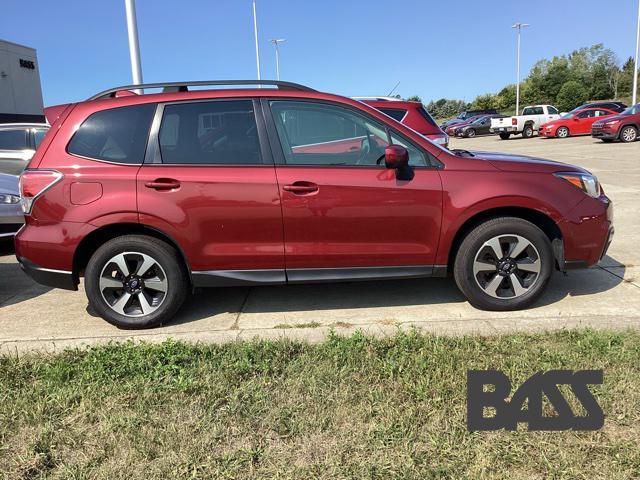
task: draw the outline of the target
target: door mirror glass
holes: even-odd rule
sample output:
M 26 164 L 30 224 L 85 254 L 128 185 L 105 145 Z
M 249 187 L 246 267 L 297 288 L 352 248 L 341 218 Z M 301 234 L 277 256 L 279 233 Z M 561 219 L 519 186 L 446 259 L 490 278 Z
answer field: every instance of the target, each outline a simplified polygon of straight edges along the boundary
M 409 163 L 409 155 L 407 149 L 402 146 L 393 144 L 387 146 L 385 150 L 385 166 L 389 169 L 402 169 L 408 167 Z

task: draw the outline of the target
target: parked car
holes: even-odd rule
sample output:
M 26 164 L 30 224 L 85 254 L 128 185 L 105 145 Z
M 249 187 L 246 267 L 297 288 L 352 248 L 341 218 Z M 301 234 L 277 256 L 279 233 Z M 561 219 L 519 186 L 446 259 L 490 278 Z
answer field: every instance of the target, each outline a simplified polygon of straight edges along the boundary
M 26 166 L 32 157 L 37 147 L 42 140 L 49 127 L 47 124 L 33 123 L 20 124 L 0 124 L 0 173 L 15 175 L 19 175 Z
M 457 129 L 467 125 L 477 120 L 478 119 L 485 117 L 485 115 L 478 115 L 469 118 L 465 120 L 459 122 L 448 126 L 445 131 L 449 136 L 454 136 Z
M 439 128 L 437 124 L 431 116 L 426 110 L 421 102 L 408 101 L 404 101 L 391 97 L 355 97 L 358 99 L 413 129 L 435 143 L 447 148 L 449 141 L 449 136 Z
M 473 110 L 469 110 L 465 111 L 459 113 L 456 118 L 443 123 L 440 127 L 446 132 L 446 128 L 452 125 L 461 123 L 467 121 L 473 117 L 477 117 L 483 115 L 497 114 L 497 111 L 494 109 L 477 109 Z
M 20 203 L 19 186 L 19 177 L 12 175 L 4 174 L 0 174 L 0 239 L 14 236 L 15 234 L 24 223 L 24 217 Z
M 640 131 L 640 103 L 628 108 L 622 113 L 618 115 L 597 121 L 592 126 L 592 137 L 600 139 L 604 142 L 612 142 L 618 139 L 625 143 L 632 142 L 638 139 L 638 134 Z
M 581 110 L 563 115 L 560 119 L 549 122 L 545 124 L 541 125 L 539 132 L 540 137 L 550 137 L 565 138 L 570 136 L 585 135 L 591 134 L 591 129 L 594 122 L 605 117 L 616 115 L 614 111 L 601 108 L 588 108 L 590 109 Z
M 531 138 L 539 129 L 540 125 L 560 118 L 558 110 L 554 107 L 550 105 L 539 105 L 535 106 L 528 106 L 523 109 L 523 113 L 519 116 L 499 118 L 492 119 L 490 133 L 498 133 L 501 139 L 506 140 L 512 135 L 522 134 L 523 138 Z
M 603 101 L 599 102 L 588 103 L 575 108 L 570 113 L 574 113 L 581 110 L 590 109 L 600 109 L 611 110 L 615 112 L 620 113 L 627 109 L 628 107 L 627 105 L 621 102 L 613 101 Z
M 556 265 L 562 271 L 596 264 L 605 254 L 613 234 L 612 206 L 594 175 L 577 166 L 526 157 L 444 149 L 381 112 L 361 102 L 285 82 L 251 81 L 252 89 L 187 90 L 192 86 L 248 83 L 230 81 L 138 85 L 113 88 L 64 110 L 20 179 L 26 224 L 15 237 L 16 255 L 23 269 L 35 280 L 49 286 L 77 290 L 81 275 L 91 307 L 106 320 L 122 328 L 152 327 L 172 319 L 192 288 L 246 285 L 261 285 L 452 276 L 473 306 L 494 311 L 526 308 L 542 294 Z M 117 97 L 117 91 L 142 88 L 146 94 Z M 147 94 L 155 88 L 165 88 L 161 94 Z
M 504 116 L 499 114 L 493 114 L 489 115 L 486 115 L 479 117 L 471 122 L 458 127 L 454 129 L 454 135 L 457 137 L 468 138 L 472 138 L 478 135 L 485 135 L 490 134 L 491 122 L 492 118 L 504 118 Z

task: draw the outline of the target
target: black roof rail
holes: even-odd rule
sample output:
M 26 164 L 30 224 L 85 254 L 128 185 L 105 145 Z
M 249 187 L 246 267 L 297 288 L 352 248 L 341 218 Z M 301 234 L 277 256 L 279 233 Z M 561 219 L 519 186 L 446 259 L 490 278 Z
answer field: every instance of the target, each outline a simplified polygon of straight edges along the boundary
M 188 91 L 188 87 L 193 86 L 204 86 L 257 85 L 275 86 L 281 90 L 291 90 L 313 92 L 314 90 L 309 87 L 291 82 L 267 80 L 214 80 L 212 81 L 167 82 L 161 83 L 150 83 L 115 87 L 101 92 L 89 98 L 88 101 L 114 97 L 116 92 L 126 90 L 137 90 L 149 88 L 163 88 L 163 92 L 169 92 Z

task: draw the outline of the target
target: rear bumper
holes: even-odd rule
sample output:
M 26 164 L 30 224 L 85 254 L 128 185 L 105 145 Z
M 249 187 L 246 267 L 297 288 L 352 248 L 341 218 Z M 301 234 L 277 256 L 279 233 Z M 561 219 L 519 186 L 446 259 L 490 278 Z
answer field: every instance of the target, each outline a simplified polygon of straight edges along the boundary
M 490 130 L 491 133 L 518 133 L 518 128 L 515 126 L 506 126 L 504 127 L 492 127 Z
M 43 285 L 55 288 L 70 290 L 78 290 L 77 283 L 72 272 L 66 271 L 43 268 L 23 257 L 17 257 L 23 271 L 36 282 Z

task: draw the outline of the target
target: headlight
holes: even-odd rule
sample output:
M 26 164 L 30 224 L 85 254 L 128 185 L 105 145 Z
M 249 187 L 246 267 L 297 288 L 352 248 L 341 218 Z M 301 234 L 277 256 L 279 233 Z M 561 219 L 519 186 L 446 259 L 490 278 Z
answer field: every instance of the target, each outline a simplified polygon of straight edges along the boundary
M 433 142 L 439 145 L 444 145 L 448 144 L 449 139 L 448 136 L 441 136 L 443 137 L 439 137 L 432 139 Z
M 604 122 L 604 125 L 616 125 L 616 124 L 620 123 L 620 120 L 612 120 L 610 121 Z
M 601 188 L 597 178 L 593 175 L 580 173 L 554 173 L 555 176 L 568 182 L 581 190 L 588 195 L 594 198 L 598 198 L 601 193 Z
M 0 194 L 0 204 L 16 204 L 20 203 L 20 197 L 16 195 L 8 194 Z

